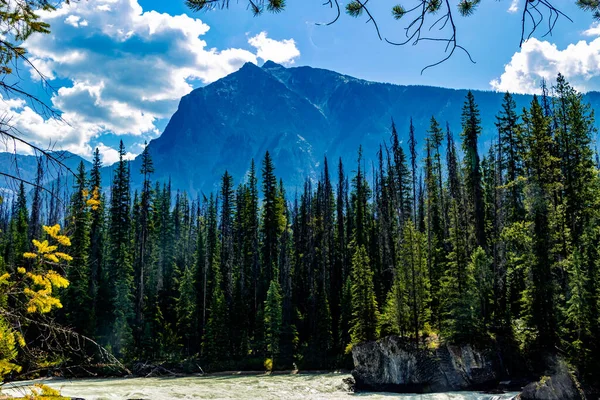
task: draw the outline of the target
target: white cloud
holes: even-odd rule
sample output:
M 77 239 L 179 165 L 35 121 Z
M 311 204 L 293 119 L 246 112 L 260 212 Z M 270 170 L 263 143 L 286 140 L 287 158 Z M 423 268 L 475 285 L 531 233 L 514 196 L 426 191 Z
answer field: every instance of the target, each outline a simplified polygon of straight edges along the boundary
M 509 91 L 515 93 L 539 93 L 542 78 L 548 81 L 554 80 L 560 71 L 573 86 L 580 91 L 600 90 L 600 37 L 588 42 L 583 40 L 569 45 L 564 49 L 559 49 L 555 44 L 533 38 L 524 43 L 520 51 L 514 54 L 500 77 L 491 81 L 490 84 L 495 91 Z
M 55 118 L 45 119 L 29 106 L 25 101 L 16 99 L 5 99 L 0 94 L 0 120 L 22 139 L 47 149 L 54 149 L 61 148 L 77 154 L 90 155 L 92 150 L 88 142 L 88 138 L 95 136 L 101 132 L 100 127 L 85 121 L 76 113 L 66 113 L 62 116 L 71 122 L 71 125 Z M 0 144 L 0 151 L 12 151 L 16 148 L 18 152 L 30 154 L 33 150 L 28 146 L 2 137 L 3 141 Z
M 83 27 L 88 26 L 88 21 L 86 20 L 82 20 L 80 16 L 74 15 L 69 15 L 64 21 L 65 24 L 75 27 Z
M 110 132 L 118 135 L 157 136 L 156 121 L 170 117 L 176 109 L 180 98 L 194 89 L 189 82 L 198 80 L 208 84 L 238 69 L 246 62 L 257 63 L 259 57 L 272 59 L 277 62 L 291 63 L 300 55 L 292 39 L 279 41 L 268 38 L 266 31 L 250 39 L 257 54 L 241 48 L 215 49 L 200 38 L 211 28 L 199 19 L 183 15 L 174 16 L 154 11 L 144 11 L 137 0 L 96 0 L 65 3 L 55 11 L 42 13 L 43 19 L 51 24 L 51 35 L 32 35 L 25 44 L 34 66 L 50 80 L 59 79 L 70 83 L 58 90 L 51 99 L 52 105 L 61 111 L 68 125 L 55 120 L 45 120 L 28 107 L 0 102 L 0 114 L 9 113 L 13 121 L 33 142 L 46 146 L 49 139 L 66 149 L 83 156 L 91 156 L 90 140 L 101 141 L 103 134 Z M 32 78 L 40 80 L 35 72 L 31 71 Z
M 583 35 L 588 36 L 600 36 L 600 23 L 596 23 L 598 22 L 592 24 L 587 30 L 583 31 Z
M 512 0 L 510 6 L 507 11 L 510 13 L 516 13 L 518 10 L 519 0 Z M 528 1 L 530 0 L 526 0 L 524 1 Z
M 278 41 L 267 37 L 267 32 L 263 31 L 257 35 L 248 39 L 248 43 L 257 49 L 257 57 L 258 57 L 265 61 L 270 60 L 277 63 L 288 64 L 294 64 L 294 59 L 300 56 L 300 52 L 296 46 L 294 39 L 289 39 Z
M 107 146 L 100 142 L 97 146 L 100 154 L 103 165 L 107 166 L 113 164 L 119 160 L 119 155 L 118 150 L 111 147 Z M 135 158 L 136 154 L 127 151 L 123 158 L 127 160 L 132 160 Z

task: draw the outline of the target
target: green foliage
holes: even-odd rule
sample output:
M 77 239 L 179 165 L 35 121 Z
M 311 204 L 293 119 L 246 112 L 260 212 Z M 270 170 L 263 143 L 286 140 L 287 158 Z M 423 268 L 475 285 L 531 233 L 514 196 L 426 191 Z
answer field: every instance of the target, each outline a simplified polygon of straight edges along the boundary
M 350 329 L 351 344 L 354 344 L 377 339 L 377 323 L 379 315 L 377 302 L 375 295 L 373 281 L 373 273 L 370 267 L 370 261 L 364 246 L 358 246 L 352 259 L 351 288 L 352 319 Z
M 401 5 L 397 5 L 392 8 L 392 14 L 394 18 L 394 19 L 398 20 L 402 18 L 406 13 L 406 9 Z
M 273 360 L 276 360 L 279 354 L 281 333 L 282 329 L 282 299 L 281 288 L 277 280 L 272 280 L 267 293 L 267 297 L 265 301 L 264 314 L 265 334 L 266 348 L 271 360 L 271 366 L 270 371 L 273 367 Z
M 477 342 L 485 339 L 485 331 L 483 315 L 483 304 L 487 299 L 489 291 L 485 282 L 478 282 L 476 276 L 480 277 L 489 267 L 489 260 L 483 249 L 479 247 L 473 253 L 469 262 L 466 266 L 461 281 L 459 281 L 452 276 L 448 275 L 446 284 L 449 297 L 448 300 L 448 317 L 445 335 L 451 340 L 455 342 L 462 343 Z

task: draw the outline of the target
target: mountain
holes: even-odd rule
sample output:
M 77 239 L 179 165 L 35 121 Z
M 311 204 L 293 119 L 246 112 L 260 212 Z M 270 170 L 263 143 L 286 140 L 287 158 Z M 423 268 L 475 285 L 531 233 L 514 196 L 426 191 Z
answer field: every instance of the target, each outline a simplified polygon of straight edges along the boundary
M 389 142 L 391 121 L 395 122 L 402 140 L 406 143 L 411 117 L 415 126 L 420 150 L 433 115 L 443 126 L 447 122 L 459 141 L 461 112 L 467 91 L 425 86 L 408 86 L 371 82 L 340 74 L 332 71 L 308 67 L 287 68 L 268 61 L 261 68 L 249 62 L 239 70 L 209 85 L 194 90 L 182 98 L 178 108 L 160 137 L 150 142 L 148 148 L 155 165 L 154 180 L 165 182 L 171 179 L 173 189 L 184 190 L 193 196 L 218 190 L 220 177 L 227 169 L 237 184 L 244 179 L 253 157 L 259 167 L 267 149 L 273 157 L 277 176 L 283 179 L 290 195 L 302 188 L 306 178 L 316 178 L 321 171 L 323 158 L 327 155 L 332 172 L 336 170 L 338 159 L 342 158 L 347 171 L 355 169 L 358 148 L 361 144 L 367 162 L 374 161 L 380 145 Z M 495 115 L 500 111 L 503 94 L 489 91 L 473 91 L 481 113 L 482 128 L 481 145 L 482 152 L 496 138 Z M 141 188 L 141 157 L 137 157 L 131 164 L 132 188 Z M 514 95 L 518 110 L 530 104 L 532 96 Z M 600 93 L 588 93 L 587 100 L 594 106 L 600 105 Z M 105 167 L 103 176 L 105 186 L 110 184 L 112 167 Z
M 52 151 L 48 153 L 54 158 L 45 157 L 41 158 L 44 171 L 42 184 L 48 184 L 57 179 L 59 175 L 66 176 L 71 176 L 69 169 L 75 173 L 80 162 L 84 162 L 86 170 L 90 170 L 92 164 L 88 161 L 74 154 L 67 151 Z M 0 173 L 14 176 L 28 182 L 35 182 L 37 173 L 38 163 L 38 157 L 33 155 L 16 154 L 11 152 L 0 152 Z M 19 182 L 4 175 L 0 177 L 0 191 L 12 191 L 18 188 Z M 31 186 L 27 185 L 25 189 L 30 190 Z
M 424 138 L 432 115 L 442 124 L 448 123 L 458 139 L 462 107 L 467 91 L 423 86 L 407 86 L 370 82 L 326 70 L 308 67 L 287 68 L 267 61 L 261 68 L 248 62 L 239 70 L 207 86 L 199 88 L 182 98 L 178 108 L 160 137 L 149 143 L 149 151 L 153 158 L 156 172 L 154 178 L 161 181 L 172 180 L 173 187 L 195 195 L 199 192 L 207 193 L 216 190 L 221 176 L 227 169 L 237 183 L 244 178 L 253 157 L 259 165 L 266 150 L 271 152 L 275 163 L 277 175 L 282 178 L 291 192 L 302 187 L 306 177 L 314 178 L 321 172 L 323 156 L 327 156 L 333 171 L 337 166 L 338 157 L 342 158 L 348 170 L 354 169 L 358 148 L 362 144 L 367 160 L 374 160 L 381 143 L 389 143 L 391 120 L 395 121 L 402 139 L 406 142 L 410 120 L 412 117 L 418 137 Z M 495 117 L 501 106 L 503 93 L 476 91 L 474 95 L 481 111 L 483 129 L 482 146 L 489 144 L 496 135 Z M 139 187 L 141 177 L 137 174 L 142 161 L 139 156 L 132 164 L 133 187 Z M 530 96 L 516 95 L 515 99 L 519 109 L 532 101 Z

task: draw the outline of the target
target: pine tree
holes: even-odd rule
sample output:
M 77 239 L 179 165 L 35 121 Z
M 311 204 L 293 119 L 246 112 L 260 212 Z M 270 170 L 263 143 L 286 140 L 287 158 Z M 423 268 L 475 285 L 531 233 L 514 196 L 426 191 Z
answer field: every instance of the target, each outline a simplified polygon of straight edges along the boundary
M 10 244 L 7 248 L 7 254 L 6 258 L 8 267 L 10 272 L 16 264 L 21 262 L 23 253 L 30 251 L 30 242 L 28 237 L 29 223 L 26 194 L 24 184 L 21 182 L 17 196 L 13 203 L 12 212 L 12 216 L 10 224 Z
M 410 123 L 409 136 L 410 156 L 411 166 L 412 188 L 413 221 L 415 226 L 418 226 L 417 219 L 417 159 L 417 152 L 416 148 L 417 142 L 415 136 L 415 129 L 411 117 Z
M 440 290 L 441 279 L 443 275 L 445 260 L 444 248 L 445 230 L 445 224 L 442 214 L 445 210 L 445 206 L 443 200 L 443 194 L 441 160 L 439 148 L 443 139 L 443 132 L 436 120 L 432 117 L 429 131 L 429 135 L 426 140 L 425 176 L 426 194 L 426 214 L 427 262 L 429 281 L 431 285 L 433 321 L 435 325 L 439 326 L 441 316 L 439 308 Z
M 404 270 L 401 275 L 405 282 L 406 297 L 408 316 L 408 325 L 409 331 L 413 336 L 416 344 L 418 345 L 420 334 L 424 329 L 429 320 L 431 311 L 430 306 L 431 299 L 429 273 L 427 269 L 427 263 L 425 239 L 424 235 L 420 232 L 416 230 L 412 222 L 408 222 L 404 227 L 402 245 L 400 249 L 400 263 L 404 266 Z M 396 296 L 396 305 L 402 307 L 402 304 L 398 304 L 400 299 Z M 399 312 L 398 315 L 403 314 Z
M 222 177 L 221 192 L 221 214 L 219 230 L 220 230 L 220 269 L 222 276 L 222 289 L 224 293 L 228 307 L 229 309 L 232 305 L 233 299 L 234 240 L 233 221 L 233 213 L 235 204 L 233 188 L 233 179 L 230 174 L 226 171 Z
M 264 311 L 265 336 L 266 346 L 268 354 L 271 359 L 274 367 L 278 358 L 280 349 L 280 341 L 282 329 L 282 299 L 281 288 L 276 278 L 270 283 L 265 302 Z
M 508 191 L 506 201 L 506 210 L 508 223 L 516 222 L 524 217 L 525 210 L 523 204 L 522 185 L 518 178 L 523 175 L 523 168 L 522 159 L 524 150 L 523 145 L 522 135 L 520 131 L 519 118 L 516 112 L 516 105 L 511 93 L 506 93 L 503 98 L 502 109 L 500 113 L 496 116 L 496 126 L 498 130 L 499 162 L 499 168 L 501 172 L 501 176 L 505 179 Z
M 229 344 L 228 337 L 222 333 L 228 331 L 227 306 L 225 296 L 222 289 L 221 275 L 218 264 L 214 264 L 213 277 L 214 280 L 213 289 L 210 300 L 210 312 L 206 327 L 206 331 L 203 344 L 203 351 L 208 360 L 218 367 L 220 362 L 227 359 L 229 355 Z
M 147 143 L 145 143 L 145 147 L 142 153 L 142 164 L 140 172 L 143 177 L 142 189 L 139 204 L 134 202 L 139 208 L 138 217 L 135 226 L 136 255 L 134 272 L 135 276 L 135 313 L 136 335 L 137 341 L 141 340 L 141 336 L 144 329 L 144 312 L 146 308 L 145 301 L 147 297 L 146 290 L 146 283 L 148 279 L 149 262 L 151 258 L 152 250 L 149 243 L 152 233 L 152 222 L 151 218 L 153 214 L 152 206 L 153 202 L 152 198 L 153 194 L 150 180 L 150 176 L 154 171 L 152 160 L 148 150 Z
M 67 274 L 67 278 L 70 282 L 65 295 L 66 321 L 79 333 L 90 336 L 93 332 L 95 327 L 94 314 L 87 309 L 91 299 L 89 290 L 90 274 L 88 253 L 90 248 L 90 212 L 87 204 L 88 194 L 86 173 L 84 163 L 80 162 L 77 172 L 76 183 L 70 206 L 70 216 L 68 229 L 72 232 L 70 254 L 73 259 Z
M 42 202 L 42 197 L 44 170 L 41 156 L 37 161 L 37 169 L 34 188 L 29 221 L 29 240 L 41 237 L 41 224 Z
M 526 141 L 527 149 L 525 160 L 529 175 L 529 217 L 533 224 L 532 262 L 528 274 L 527 288 L 524 294 L 524 300 L 527 307 L 525 318 L 529 326 L 537 333 L 534 345 L 542 352 L 549 351 L 556 343 L 556 327 L 555 288 L 552 279 L 554 261 L 552 255 L 554 250 L 550 231 L 551 223 L 551 206 L 559 177 L 558 160 L 552 153 L 554 145 L 551 133 L 548 129 L 548 118 L 544 116 L 543 111 L 535 95 L 530 110 L 522 116 L 526 131 Z
M 394 168 L 389 168 L 388 172 L 391 177 L 391 188 L 393 188 L 394 202 L 400 227 L 402 227 L 405 220 L 412 217 L 412 206 L 414 203 L 414 198 L 412 192 L 411 183 L 413 183 L 412 176 L 408 169 L 406 156 L 400 142 L 395 124 L 392 120 L 392 144 L 393 162 Z M 411 126 L 410 130 L 411 138 L 411 149 L 411 161 L 416 162 L 416 150 L 412 147 L 417 145 L 414 136 L 414 128 L 411 120 Z M 413 168 L 417 166 L 411 162 Z
M 478 137 L 481 131 L 479 110 L 475 102 L 473 94 L 469 91 L 463 107 L 462 118 L 462 130 L 461 135 L 463 139 L 463 144 L 465 172 L 465 193 L 467 197 L 470 209 L 471 218 L 473 222 L 475 242 L 477 246 L 486 247 L 484 208 L 482 184 L 481 178 L 480 161 L 478 150 Z
M 196 306 L 197 295 L 196 290 L 196 284 L 194 274 L 194 270 L 190 265 L 184 270 L 179 282 L 179 286 L 178 290 L 179 294 L 176 307 L 177 315 L 177 331 L 180 335 L 182 339 L 182 344 L 184 355 L 188 356 L 192 355 L 196 345 L 194 341 L 196 338 L 196 333 L 198 328 L 196 314 L 197 311 Z
M 366 341 L 375 340 L 377 337 L 377 328 L 379 315 L 377 302 L 374 289 L 373 280 L 373 274 L 370 267 L 370 261 L 364 246 L 356 246 L 352 262 L 351 289 L 352 319 L 350 329 L 351 344 L 357 344 Z
M 110 218 L 108 232 L 109 247 L 107 265 L 108 282 L 112 283 L 109 306 L 112 313 L 112 319 L 108 328 L 109 343 L 114 353 L 119 356 L 124 356 L 132 342 L 132 331 L 131 327 L 134 307 L 132 295 L 133 273 L 131 242 L 130 183 L 130 179 L 128 162 L 124 159 L 125 149 L 122 140 L 119 147 L 119 161 L 116 168 L 111 189 Z
M 263 289 L 260 298 L 263 299 L 266 293 L 268 283 L 272 280 L 277 267 L 278 243 L 278 239 L 280 231 L 280 218 L 277 211 L 277 181 L 274 172 L 274 167 L 272 159 L 268 151 L 263 160 L 262 172 L 263 206 L 261 226 L 262 242 L 261 246 L 262 250 L 262 256 L 261 260 Z
M 107 284 L 103 279 L 106 275 L 103 270 L 104 265 L 103 250 L 106 243 L 105 238 L 105 200 L 104 196 L 101 192 L 102 185 L 100 168 L 101 170 L 102 166 L 98 147 L 95 149 L 92 167 L 90 174 L 89 187 L 89 192 L 91 196 L 98 199 L 99 203 L 92 211 L 91 215 L 90 230 L 89 234 L 90 238 L 90 247 L 88 256 L 90 273 L 90 283 L 89 292 L 91 296 L 91 306 L 93 314 L 96 316 L 96 325 L 95 330 L 97 334 L 101 334 L 99 328 L 108 323 L 107 310 L 103 300 L 108 301 L 107 288 Z

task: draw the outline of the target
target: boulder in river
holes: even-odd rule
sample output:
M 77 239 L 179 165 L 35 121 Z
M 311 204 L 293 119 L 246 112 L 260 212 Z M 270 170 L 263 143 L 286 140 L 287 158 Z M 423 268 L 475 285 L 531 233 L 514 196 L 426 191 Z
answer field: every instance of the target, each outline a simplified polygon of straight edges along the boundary
M 531 383 L 524 387 L 522 392 L 518 397 L 519 400 L 585 400 L 586 397 L 575 376 L 569 369 L 566 363 L 559 359 L 552 363 L 552 367 L 547 375 L 543 376 L 539 381 Z
M 435 349 L 417 348 L 412 341 L 395 336 L 389 336 L 377 341 L 364 343 L 353 346 L 352 352 L 355 368 L 352 372 L 358 390 L 366 390 L 423 393 L 487 389 L 495 386 L 499 378 L 499 371 L 501 363 L 497 354 L 491 351 L 479 350 L 470 345 L 455 346 L 444 344 Z

